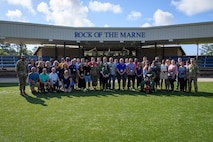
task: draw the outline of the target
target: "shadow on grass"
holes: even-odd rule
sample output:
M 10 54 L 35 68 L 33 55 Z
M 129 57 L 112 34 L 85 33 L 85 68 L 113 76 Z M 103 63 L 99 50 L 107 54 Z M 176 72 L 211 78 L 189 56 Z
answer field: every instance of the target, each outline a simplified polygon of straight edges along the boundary
M 162 96 L 187 96 L 191 97 L 189 96 L 196 97 L 213 97 L 213 93 L 207 92 L 197 92 L 199 93 L 191 92 L 192 93 L 187 92 L 173 91 L 175 92 L 169 91 L 170 92 L 162 91 L 164 92 L 157 91 L 159 92 L 153 93 L 153 95 Z
M 160 92 L 160 91 L 153 93 L 149 94 L 143 93 L 145 92 L 133 91 L 127 91 L 129 90 L 121 91 L 114 90 L 106 91 L 99 91 L 101 90 L 93 91 L 85 91 L 87 92 L 77 91 L 75 90 L 70 93 L 66 93 L 62 92 L 58 93 L 54 93 L 48 94 L 49 93 L 41 94 L 37 94 L 36 97 L 38 98 L 42 98 L 47 99 L 56 98 L 60 99 L 63 97 L 70 97 L 68 98 L 77 97 L 101 97 L 108 97 L 110 96 L 117 97 L 126 95 L 131 96 L 145 96 L 149 95 L 158 96 L 188 96 L 205 97 L 213 97 L 213 93 L 205 92 L 200 92 L 196 93 L 192 92 L 191 93 L 183 92 Z
M 177 96 L 181 97 L 185 96 L 192 97 L 213 97 L 213 93 L 205 92 L 200 92 L 196 93 L 192 92 L 193 93 L 179 92 L 161 92 L 159 91 L 154 93 L 148 94 L 143 93 L 145 92 L 133 91 L 122 91 L 112 90 L 105 92 L 101 91 L 97 90 L 99 91 L 90 91 L 84 92 L 78 91 L 74 91 L 70 93 L 66 93 L 62 92 L 58 93 L 54 93 L 48 94 L 49 93 L 41 94 L 36 94 L 35 97 L 30 95 L 27 95 L 23 97 L 30 103 L 35 104 L 39 104 L 43 106 L 48 106 L 45 102 L 45 101 L 41 99 L 46 99 L 48 100 L 52 98 L 56 98 L 61 99 L 62 97 L 66 97 L 70 98 L 75 97 L 97 97 L 99 98 L 112 96 L 115 97 L 119 97 L 128 95 L 129 96 L 144 96 L 148 97 L 151 96 L 155 96 L 162 97 L 160 96 L 172 97 Z
M 35 104 L 39 104 L 43 106 L 47 106 L 47 104 L 45 104 L 45 101 L 41 99 L 37 98 L 35 98 L 29 95 L 24 95 L 26 96 L 22 96 L 30 103 Z

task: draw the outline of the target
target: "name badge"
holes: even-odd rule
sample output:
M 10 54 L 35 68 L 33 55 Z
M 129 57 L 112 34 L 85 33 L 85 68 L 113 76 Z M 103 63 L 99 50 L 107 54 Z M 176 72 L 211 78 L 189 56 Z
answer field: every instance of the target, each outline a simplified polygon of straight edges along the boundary
M 121 72 L 123 72 L 122 68 L 120 71 Z

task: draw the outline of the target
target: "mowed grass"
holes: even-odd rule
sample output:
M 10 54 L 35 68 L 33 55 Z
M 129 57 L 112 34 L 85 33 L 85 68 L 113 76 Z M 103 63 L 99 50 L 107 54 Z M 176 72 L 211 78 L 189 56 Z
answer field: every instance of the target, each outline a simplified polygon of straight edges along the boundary
M 191 93 L 169 92 L 150 94 L 147 95 L 143 93 L 128 91 L 108 91 L 110 92 L 95 91 L 83 92 L 77 91 L 70 93 L 59 93 L 40 95 L 31 95 L 27 86 L 28 96 L 24 97 L 19 95 L 17 84 L 0 84 L 0 142 L 54 142 L 58 141 L 67 142 L 131 142 L 163 141 L 198 142 L 208 142 L 213 141 L 213 82 L 203 82 L 199 84 L 199 94 Z

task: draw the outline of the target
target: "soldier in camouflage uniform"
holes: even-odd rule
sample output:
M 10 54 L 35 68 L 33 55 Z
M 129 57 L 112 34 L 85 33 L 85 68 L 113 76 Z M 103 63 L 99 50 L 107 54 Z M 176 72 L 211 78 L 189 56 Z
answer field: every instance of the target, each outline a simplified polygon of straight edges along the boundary
M 28 65 L 25 59 L 25 57 L 26 56 L 22 55 L 20 60 L 17 61 L 15 71 L 16 69 L 18 80 L 19 78 L 19 83 L 20 95 L 24 96 L 25 95 L 26 95 L 25 89 L 27 76 L 28 74 Z
M 188 67 L 188 91 L 191 92 L 192 84 L 191 86 L 192 83 L 192 79 L 194 83 L 194 85 L 195 92 L 198 92 L 197 79 L 199 73 L 199 69 L 195 62 L 195 59 L 193 58 L 192 57 L 190 61 L 191 63 Z

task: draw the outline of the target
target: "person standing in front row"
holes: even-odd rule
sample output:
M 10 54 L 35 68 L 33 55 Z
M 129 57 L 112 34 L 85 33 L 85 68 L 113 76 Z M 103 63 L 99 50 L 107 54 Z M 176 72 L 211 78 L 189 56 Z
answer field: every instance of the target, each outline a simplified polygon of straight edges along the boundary
M 196 94 L 198 92 L 197 79 L 199 73 L 199 69 L 195 62 L 194 58 L 191 58 L 190 61 L 191 62 L 189 66 L 188 67 L 188 88 L 189 86 L 188 91 L 191 92 L 191 89 L 192 79 L 194 83 L 194 87 Z
M 115 88 L 115 81 L 116 75 L 117 65 L 113 62 L 113 58 L 111 57 L 110 56 L 108 65 L 110 69 L 110 73 L 109 78 L 108 88 L 114 90 Z M 111 81 L 112 79 L 112 83 L 111 85 Z
M 132 82 L 132 91 L 135 91 L 135 80 L 136 66 L 133 62 L 133 59 L 131 58 L 129 58 L 129 63 L 126 67 L 127 71 L 128 83 L 128 91 L 130 89 L 131 85 L 131 80 Z
M 16 65 L 15 69 L 17 73 L 17 76 L 19 80 L 19 85 L 20 95 L 25 96 L 23 95 L 27 95 L 25 91 L 26 87 L 26 81 L 28 74 L 28 65 L 26 61 L 26 59 L 24 55 L 22 55 L 20 60 L 18 60 Z
M 136 71 L 137 83 L 137 87 L 138 89 L 140 85 L 141 87 L 141 83 L 143 78 L 143 69 L 141 64 L 138 64 L 138 68 L 137 66 Z
M 78 73 L 77 71 L 78 75 L 78 88 L 82 89 L 80 90 L 84 92 L 86 91 L 85 73 L 85 70 L 83 66 L 83 64 L 80 64 L 78 68 Z
M 178 91 L 179 85 L 180 83 L 178 75 L 179 75 L 179 74 L 177 70 L 176 77 L 176 91 Z M 178 62 L 176 64 L 177 68 L 179 68 L 181 64 L 182 60 L 183 59 L 179 57 L 178 60 Z
M 107 91 L 108 89 L 108 82 L 110 73 L 110 69 L 107 63 L 107 57 L 103 57 L 103 65 L 101 73 L 103 77 L 103 86 L 102 87 L 103 91 Z
M 175 60 L 172 60 L 171 63 L 168 68 L 168 80 L 170 83 L 171 87 L 171 91 L 174 91 L 174 83 L 176 75 L 178 71 L 177 70 L 177 65 L 175 64 Z
M 186 74 L 187 70 L 185 66 L 184 67 L 184 62 L 182 62 L 178 64 L 180 64 L 180 65 L 178 69 L 178 78 L 180 85 L 180 90 L 181 92 L 185 92 L 184 85 L 185 87 L 186 79 Z
M 99 74 L 98 65 L 95 61 L 95 59 L 96 58 L 92 57 L 90 63 L 89 61 L 89 65 L 91 68 L 91 77 L 93 89 L 96 90 L 97 86 L 98 78 Z
M 88 62 L 86 59 L 84 68 L 85 72 L 85 81 L 87 85 L 88 83 L 88 89 L 86 90 L 90 90 L 91 74 L 91 68 L 88 64 Z
M 160 88 L 162 92 L 163 81 L 165 83 L 165 87 L 167 91 L 169 90 L 168 85 L 168 80 L 167 82 L 168 76 L 168 68 L 165 63 L 165 61 L 163 58 L 162 63 L 160 69 Z
M 126 85 L 126 64 L 124 63 L 124 59 L 122 58 L 120 58 L 120 60 L 117 66 L 117 72 L 118 86 L 118 90 L 120 90 L 121 83 L 121 79 L 123 84 L 122 85 L 122 90 L 124 90 Z

